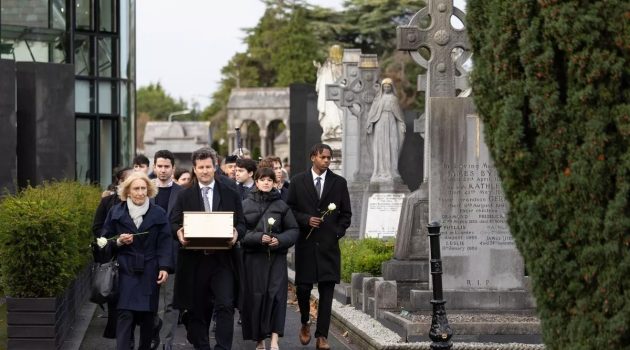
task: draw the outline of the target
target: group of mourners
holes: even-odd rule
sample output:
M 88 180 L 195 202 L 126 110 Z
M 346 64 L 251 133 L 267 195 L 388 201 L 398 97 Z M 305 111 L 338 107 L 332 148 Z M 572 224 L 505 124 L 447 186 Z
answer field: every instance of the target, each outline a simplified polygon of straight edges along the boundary
M 135 157 L 133 166 L 116 172 L 114 186 L 105 192 L 95 215 L 93 233 L 108 240 L 105 249 L 112 251 L 119 265 L 118 298 L 108 301 L 108 320 L 103 337 L 115 338 L 118 350 L 134 349 L 134 330 L 139 326 L 139 349 L 172 349 L 175 332 L 179 323 L 185 325 L 188 341 L 197 349 L 210 349 L 210 328 L 213 318 L 215 323 L 215 349 L 232 349 L 235 309 L 239 310 L 242 339 L 255 341 L 255 349 L 266 349 L 265 341 L 270 337 L 269 350 L 279 349 L 279 338 L 284 336 L 288 291 L 287 252 L 295 244 L 295 288 L 302 324 L 298 336 L 303 346 L 311 343 L 310 302 L 312 286 L 316 283 L 319 294 L 315 345 L 317 349 L 331 349 L 328 340 L 334 285 L 340 281 L 340 254 L 338 240 L 344 236 L 352 216 L 346 180 L 328 169 L 332 156 L 332 149 L 327 144 L 315 144 L 310 153 L 312 167 L 289 180 L 280 158 L 271 156 L 256 162 L 245 153 L 220 158 L 212 148 L 202 148 L 192 153 L 192 170 L 176 169 L 174 154 L 166 149 L 155 153 L 151 172 L 148 158 L 142 155 Z M 233 212 L 233 237 L 227 244 L 230 249 L 192 249 L 184 228 L 184 212 L 213 212 Z M 216 228 L 207 227 L 208 233 Z

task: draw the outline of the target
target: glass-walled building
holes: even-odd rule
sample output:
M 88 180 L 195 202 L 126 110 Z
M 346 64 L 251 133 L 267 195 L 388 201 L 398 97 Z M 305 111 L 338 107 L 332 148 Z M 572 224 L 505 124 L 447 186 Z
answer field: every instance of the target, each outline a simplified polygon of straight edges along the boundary
M 129 165 L 135 146 L 135 0 L 0 0 L 0 58 L 21 61 L 74 64 L 75 78 L 75 124 L 67 127 L 76 127 L 76 179 L 85 182 L 98 182 L 105 186 L 110 184 L 113 168 L 120 165 Z

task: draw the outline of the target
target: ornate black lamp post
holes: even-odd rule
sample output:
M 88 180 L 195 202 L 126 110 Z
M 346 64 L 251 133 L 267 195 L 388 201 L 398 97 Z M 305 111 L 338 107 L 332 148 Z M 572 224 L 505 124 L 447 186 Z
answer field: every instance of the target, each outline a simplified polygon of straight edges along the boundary
M 452 345 L 451 339 L 453 332 L 448 322 L 443 299 L 442 274 L 442 264 L 440 246 L 440 224 L 437 222 L 433 222 L 427 225 L 430 242 L 430 261 L 433 289 L 433 299 L 430 301 L 433 307 L 431 328 L 429 332 L 429 336 L 432 341 L 430 345 L 431 349 L 451 349 Z

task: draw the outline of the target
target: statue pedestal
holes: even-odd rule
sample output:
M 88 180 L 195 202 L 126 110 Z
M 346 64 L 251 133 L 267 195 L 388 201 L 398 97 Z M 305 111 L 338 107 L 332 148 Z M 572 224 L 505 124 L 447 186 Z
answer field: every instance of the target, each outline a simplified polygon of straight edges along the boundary
M 348 183 L 348 187 L 350 199 L 352 214 L 353 212 L 353 217 L 351 221 L 351 225 L 349 227 L 346 231 L 346 235 L 348 238 L 357 239 L 361 237 L 361 220 L 360 213 L 362 213 L 363 203 L 363 196 L 370 182 L 363 180 L 355 180 Z

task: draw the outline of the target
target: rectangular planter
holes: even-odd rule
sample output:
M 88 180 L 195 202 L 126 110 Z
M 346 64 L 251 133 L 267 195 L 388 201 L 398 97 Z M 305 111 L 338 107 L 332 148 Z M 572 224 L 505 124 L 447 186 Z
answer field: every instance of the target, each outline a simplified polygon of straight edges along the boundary
M 70 284 L 63 295 L 55 298 L 20 298 L 6 297 L 7 307 L 7 322 L 8 348 L 13 350 L 30 349 L 60 349 L 75 319 L 77 311 L 89 296 L 90 269 L 86 269 L 78 275 L 74 282 Z

